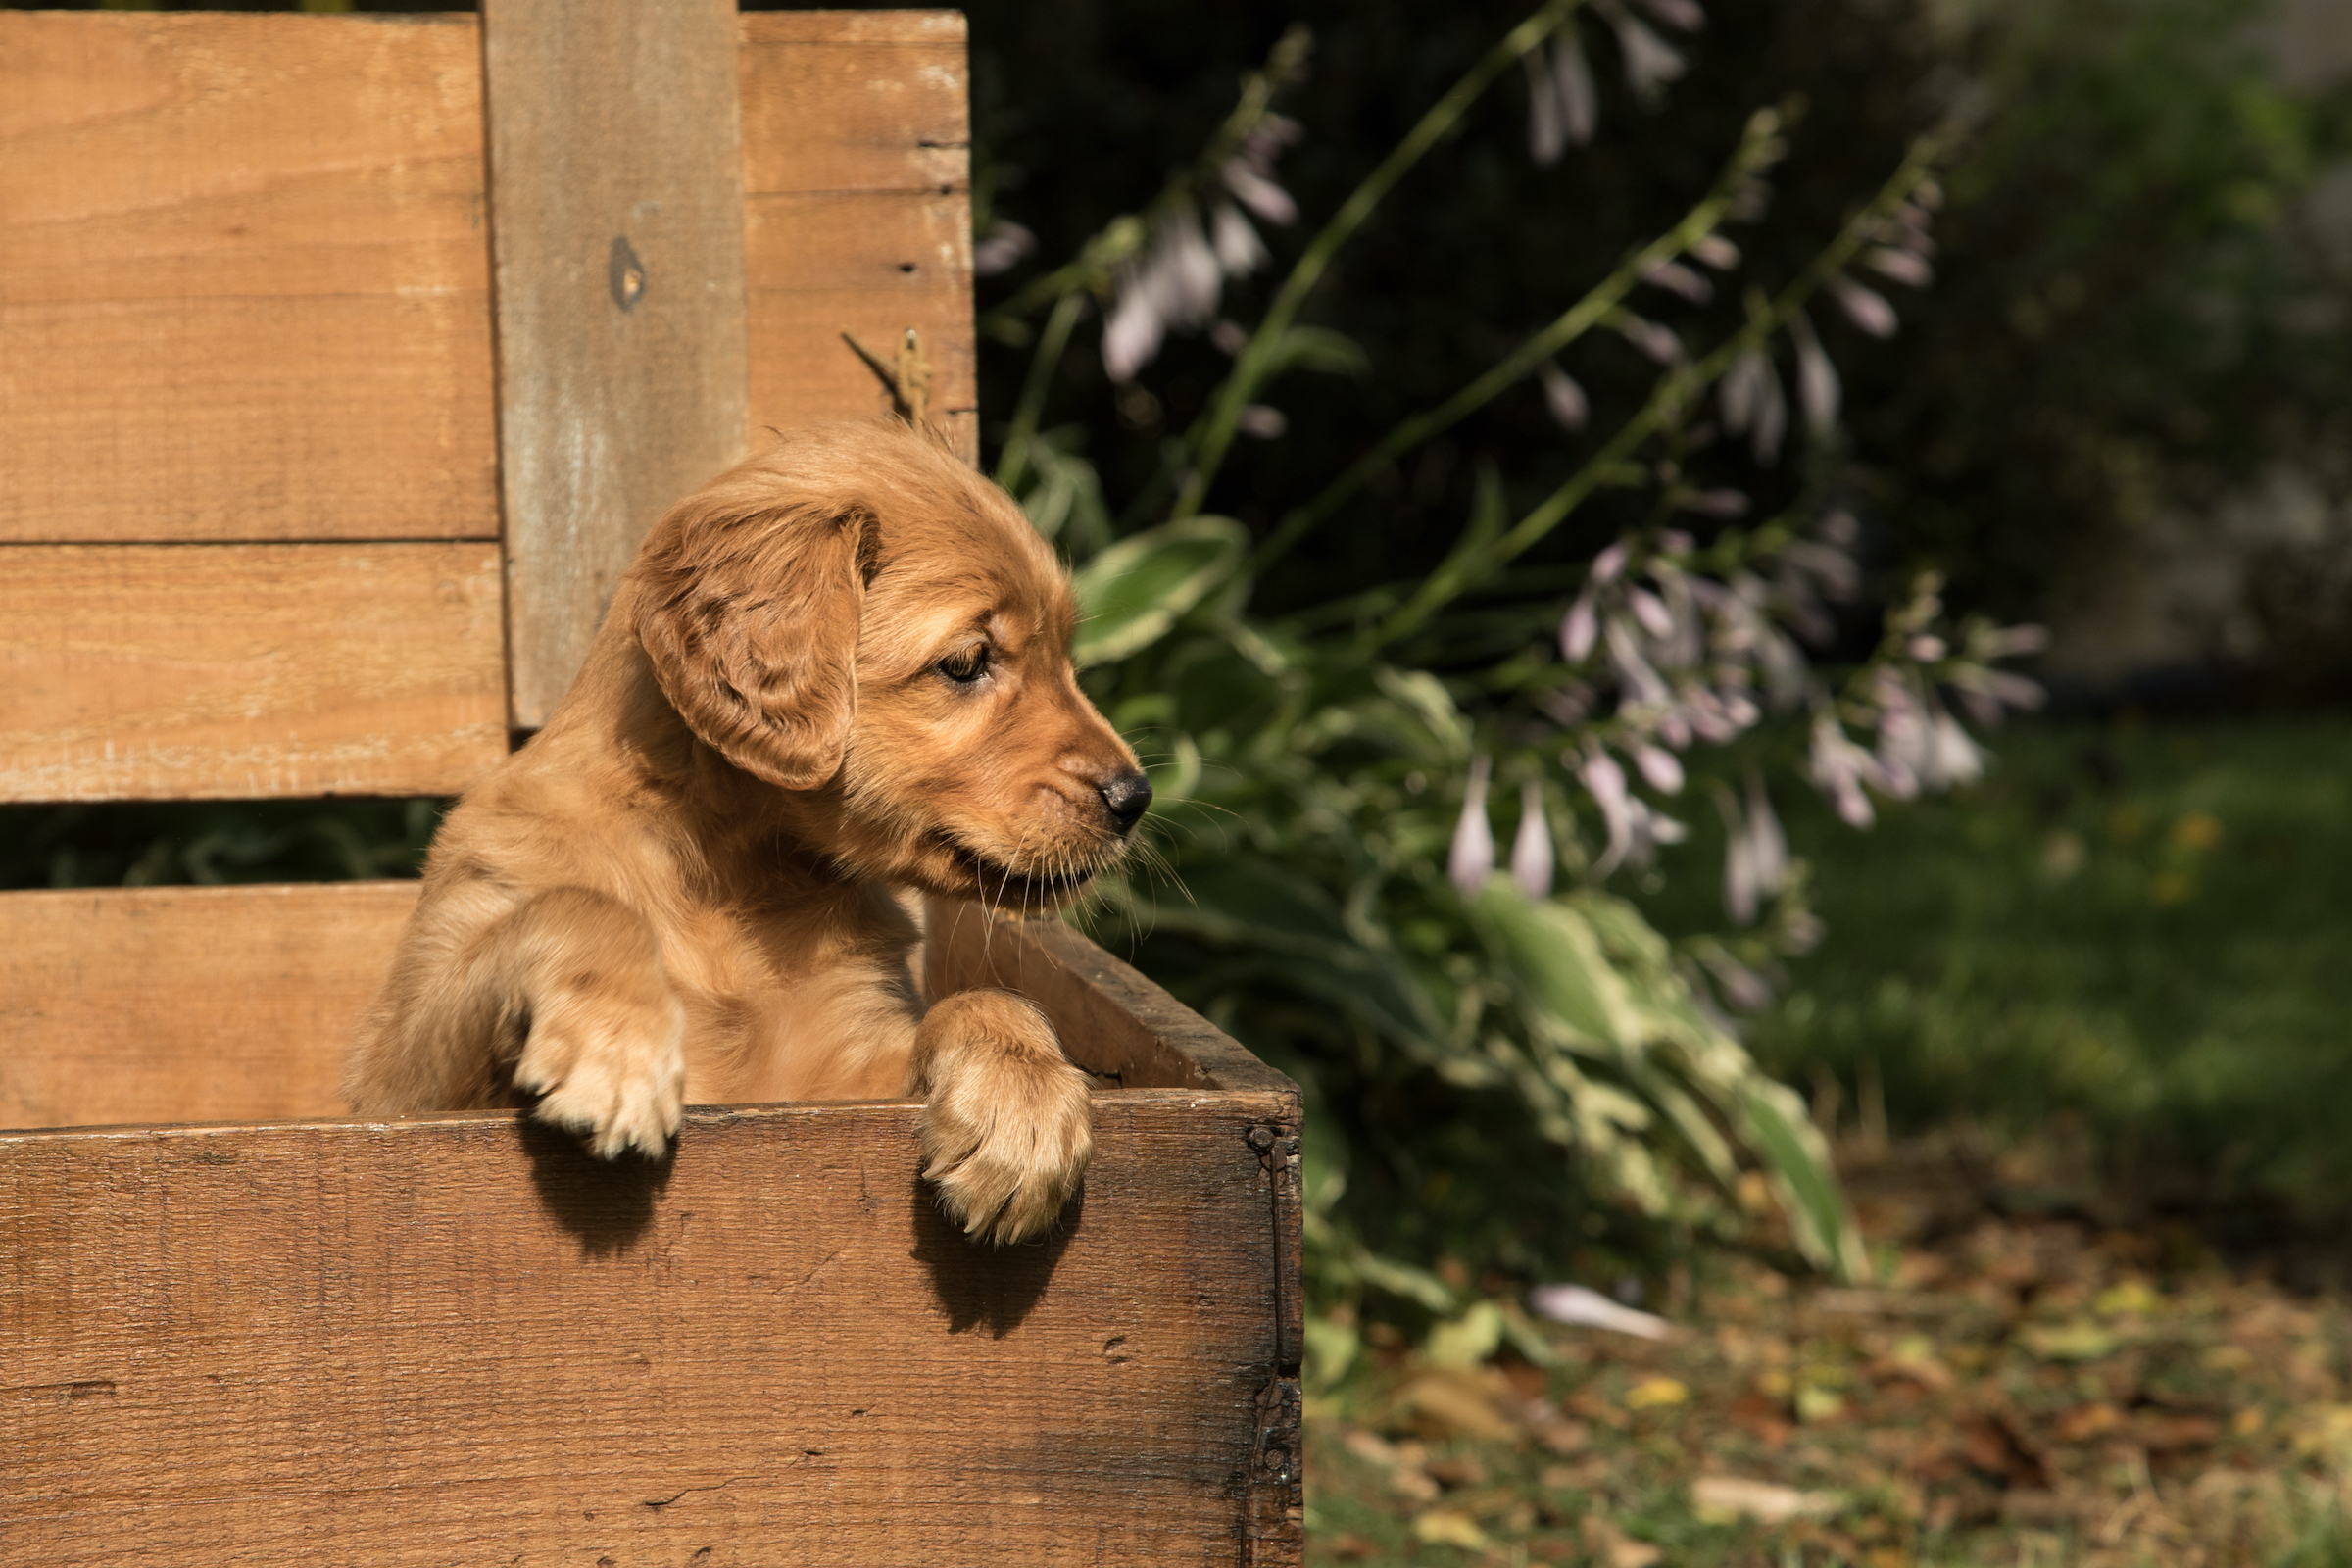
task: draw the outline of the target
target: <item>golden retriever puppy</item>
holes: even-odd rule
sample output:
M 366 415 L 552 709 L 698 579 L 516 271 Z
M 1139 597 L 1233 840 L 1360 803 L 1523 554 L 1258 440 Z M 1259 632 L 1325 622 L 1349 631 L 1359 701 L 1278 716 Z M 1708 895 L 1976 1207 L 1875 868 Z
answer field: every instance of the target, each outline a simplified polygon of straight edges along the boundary
M 345 1091 L 363 1115 L 493 1105 L 535 1095 L 537 1116 L 582 1133 L 598 1154 L 663 1151 L 686 1103 L 923 1096 L 923 1171 L 966 1233 L 1005 1243 L 1044 1231 L 1075 1189 L 1092 1153 L 1088 1085 L 1036 1008 L 1006 991 L 967 991 L 925 1006 L 910 976 L 909 890 L 1044 912 L 1117 859 L 1152 793 L 1133 754 L 1079 690 L 1068 656 L 1075 611 L 1065 572 L 1006 494 L 903 425 L 838 425 L 790 436 L 681 503 L 657 524 L 619 587 L 582 672 L 542 732 L 466 794 L 440 829 L 387 986 L 352 1047 Z

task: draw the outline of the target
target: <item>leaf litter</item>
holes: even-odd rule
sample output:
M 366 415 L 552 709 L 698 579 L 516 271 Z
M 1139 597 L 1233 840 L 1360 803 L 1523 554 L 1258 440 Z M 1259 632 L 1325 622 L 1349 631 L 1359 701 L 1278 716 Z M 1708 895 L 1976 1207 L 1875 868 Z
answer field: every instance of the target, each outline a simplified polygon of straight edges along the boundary
M 1844 1152 L 1848 1184 L 1877 1266 L 1875 1284 L 1841 1288 L 1743 1252 L 1703 1258 L 1671 1334 L 1624 1333 L 1590 1291 L 1538 1296 L 1535 1312 L 1548 1365 L 1482 1327 L 1437 1336 L 1438 1357 L 1398 1340 L 1371 1346 L 1345 1379 L 1308 1402 L 1309 1563 L 1661 1564 L 1910 1568 L 1912 1564 L 2217 1568 L 2346 1561 L 2352 1552 L 2352 1299 L 2286 1289 L 2259 1265 L 2230 1269 L 2185 1231 L 2102 1223 L 2094 1205 L 1991 1201 L 1944 1142 Z

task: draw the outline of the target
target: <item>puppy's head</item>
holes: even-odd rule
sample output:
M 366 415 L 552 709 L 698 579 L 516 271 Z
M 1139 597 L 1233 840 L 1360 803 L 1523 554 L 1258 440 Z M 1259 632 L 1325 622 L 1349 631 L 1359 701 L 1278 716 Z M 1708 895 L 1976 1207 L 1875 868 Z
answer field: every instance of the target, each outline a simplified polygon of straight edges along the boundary
M 663 694 L 697 735 L 737 768 L 790 793 L 794 825 L 843 870 L 1026 910 L 1054 906 L 1118 858 L 1152 793 L 1133 754 L 1079 690 L 1068 654 L 1076 614 L 1065 572 L 1007 495 L 903 425 L 831 426 L 790 436 L 679 505 L 654 528 L 632 573 L 634 628 Z

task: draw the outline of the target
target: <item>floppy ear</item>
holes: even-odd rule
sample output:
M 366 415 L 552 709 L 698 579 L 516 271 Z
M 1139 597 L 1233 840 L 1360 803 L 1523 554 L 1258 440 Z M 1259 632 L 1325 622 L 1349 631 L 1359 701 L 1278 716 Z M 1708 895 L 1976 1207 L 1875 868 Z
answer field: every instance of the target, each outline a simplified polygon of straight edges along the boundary
M 658 524 L 637 566 L 636 629 L 662 690 L 695 733 L 738 767 L 784 789 L 816 789 L 838 772 L 856 707 L 855 657 L 864 591 L 860 556 L 867 520 L 862 512 L 837 512 L 810 505 L 731 513 L 724 492 L 690 498 Z

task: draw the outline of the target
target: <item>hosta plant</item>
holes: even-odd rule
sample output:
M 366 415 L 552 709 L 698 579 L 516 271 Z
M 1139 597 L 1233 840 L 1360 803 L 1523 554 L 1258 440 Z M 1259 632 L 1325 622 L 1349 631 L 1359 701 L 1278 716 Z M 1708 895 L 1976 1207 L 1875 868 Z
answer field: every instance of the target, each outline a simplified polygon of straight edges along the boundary
M 1401 1222 L 1446 1192 L 1508 1185 L 1564 1227 L 1595 1205 L 1725 1234 L 1769 1194 L 1805 1258 L 1848 1278 L 1866 1262 L 1823 1142 L 1796 1095 L 1759 1070 L 1740 1042 L 1737 1016 L 1768 1002 L 1774 960 L 1820 936 L 1771 803 L 1776 791 L 1819 788 L 1859 827 L 1881 798 L 1969 779 L 1983 764 L 1968 728 L 2034 695 L 1997 662 L 2032 646 L 2030 630 L 1949 622 L 1932 574 L 1897 585 L 1874 651 L 1833 666 L 1817 653 L 1860 584 L 1838 441 L 1839 384 L 1824 332 L 1898 330 L 1885 288 L 1929 283 L 1937 139 L 1923 139 L 1792 269 L 1744 258 L 1738 230 L 1768 213 L 1787 113 L 1762 106 L 1676 222 L 1626 240 L 1617 264 L 1529 307 L 1540 325 L 1444 399 L 1366 438 L 1349 462 L 1253 527 L 1214 512 L 1238 443 L 1282 441 L 1284 389 L 1311 375 L 1379 375 L 1338 322 L 1313 320 L 1318 285 L 1380 221 L 1384 196 L 1451 155 L 1482 98 L 1525 92 L 1526 165 L 1550 166 L 1590 140 L 1599 109 L 1593 65 L 1613 57 L 1642 100 L 1663 95 L 1703 17 L 1693 0 L 1550 0 L 1498 39 L 1314 227 L 1281 181 L 1281 161 L 1300 133 L 1277 106 L 1308 62 L 1304 35 L 1287 35 L 1201 155 L 1142 209 L 1109 222 L 1058 268 L 1024 263 L 1025 230 L 1000 221 L 979 246 L 983 271 L 1026 267 L 981 322 L 990 339 L 1030 356 L 994 469 L 1073 563 L 1083 614 L 1076 650 L 1089 689 L 1152 767 L 1155 828 L 1143 854 L 1077 916 L 1307 1084 L 1311 1267 L 1324 1291 L 1377 1290 L 1450 1314 L 1459 1291 L 1423 1265 L 1474 1247 Z M 1541 399 L 1567 477 L 1526 494 L 1489 467 L 1437 566 L 1422 577 L 1266 612 L 1252 602 L 1268 568 L 1329 545 L 1399 463 L 1498 399 Z M 1101 463 L 1048 414 L 1093 384 L 1152 407 L 1155 361 L 1187 333 L 1214 342 L 1224 368 L 1188 428 L 1161 435 L 1140 490 L 1106 496 Z M 1667 940 L 1625 892 L 1688 835 L 1693 809 L 1723 823 L 1723 928 Z M 1586 388 L 1578 358 L 1613 341 L 1655 366 L 1637 396 Z M 1530 562 L 1567 522 L 1617 519 L 1587 560 Z M 1579 1235 L 1490 1247 L 1491 1261 L 1554 1266 Z M 1740 474 L 1795 471 L 1788 504 L 1758 516 Z M 1102 378 L 1069 373 L 1090 353 Z

